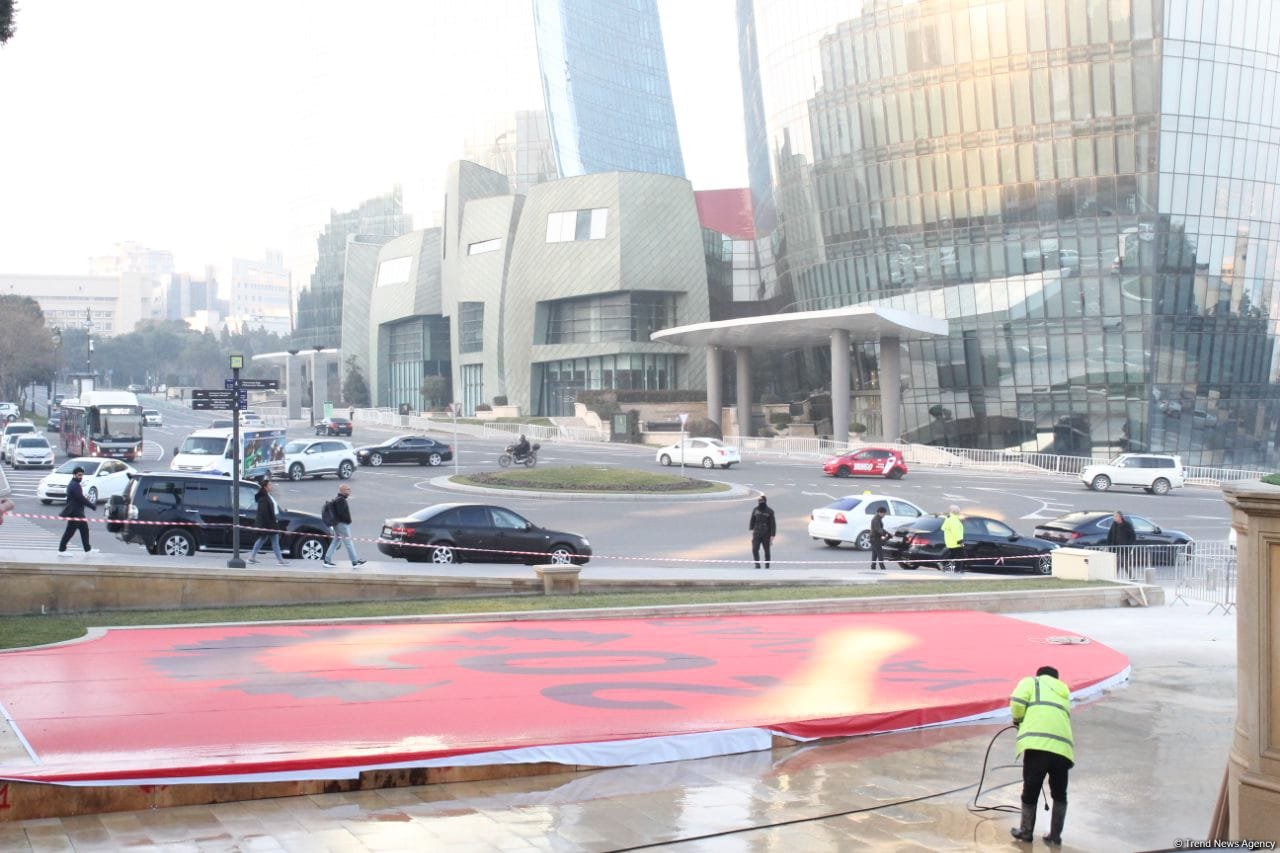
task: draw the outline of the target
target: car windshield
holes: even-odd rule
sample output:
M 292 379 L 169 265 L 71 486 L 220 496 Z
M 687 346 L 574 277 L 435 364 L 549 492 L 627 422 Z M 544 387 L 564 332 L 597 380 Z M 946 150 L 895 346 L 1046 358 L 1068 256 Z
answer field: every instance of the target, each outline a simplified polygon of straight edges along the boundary
M 40 437 L 26 437 L 18 440 L 18 448 L 49 448 L 48 440 Z
M 406 517 L 412 521 L 425 521 L 433 517 L 448 507 L 430 506 L 419 510 Z
M 1058 518 L 1053 520 L 1053 523 L 1068 525 L 1078 525 L 1094 519 L 1099 515 L 1096 511 L 1076 511 L 1064 515 Z
M 96 461 L 81 459 L 72 459 L 66 461 L 56 469 L 55 473 L 66 474 L 72 474 L 77 467 L 83 468 L 87 475 L 95 474 L 101 463 Z
M 907 527 L 913 530 L 918 530 L 927 532 L 936 530 L 940 528 L 944 519 L 937 516 L 928 516 L 911 522 Z
M 157 410 L 151 409 L 144 409 L 143 412 L 144 416 L 156 416 L 159 414 Z
M 303 441 L 291 441 L 285 447 L 285 454 L 292 455 L 302 453 L 308 445 L 308 443 Z
M 141 418 L 138 414 L 131 415 L 103 415 L 101 421 L 103 439 L 128 440 L 136 440 L 141 438 Z
M 190 436 L 184 440 L 179 450 L 179 454 L 202 455 L 210 455 L 219 456 L 223 454 L 228 440 L 220 437 L 210 437 Z
M 5 437 L 26 433 L 34 432 L 35 430 L 34 426 L 29 424 L 22 425 L 11 425 L 5 429 Z
M 826 508 L 829 509 L 844 511 L 850 510 L 858 506 L 861 502 L 863 498 L 853 497 L 840 499 L 828 505 Z

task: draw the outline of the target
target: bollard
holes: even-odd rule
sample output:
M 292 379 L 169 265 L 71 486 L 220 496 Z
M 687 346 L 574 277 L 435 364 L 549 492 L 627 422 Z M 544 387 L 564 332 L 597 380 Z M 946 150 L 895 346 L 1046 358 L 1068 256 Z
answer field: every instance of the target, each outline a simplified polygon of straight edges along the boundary
M 1144 583 L 1148 585 L 1157 585 L 1157 570 L 1153 567 L 1147 567 L 1144 571 Z

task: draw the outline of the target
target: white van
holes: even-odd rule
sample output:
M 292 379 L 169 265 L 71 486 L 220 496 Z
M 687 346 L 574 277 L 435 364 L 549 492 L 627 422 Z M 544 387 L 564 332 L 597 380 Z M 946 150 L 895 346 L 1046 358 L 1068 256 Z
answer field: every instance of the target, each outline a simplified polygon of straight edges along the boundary
M 177 471 L 231 475 L 233 466 L 233 430 L 228 427 L 193 431 L 174 452 L 169 469 Z M 284 428 L 245 427 L 240 430 L 241 478 L 252 478 L 268 476 L 280 476 L 284 474 L 286 437 Z

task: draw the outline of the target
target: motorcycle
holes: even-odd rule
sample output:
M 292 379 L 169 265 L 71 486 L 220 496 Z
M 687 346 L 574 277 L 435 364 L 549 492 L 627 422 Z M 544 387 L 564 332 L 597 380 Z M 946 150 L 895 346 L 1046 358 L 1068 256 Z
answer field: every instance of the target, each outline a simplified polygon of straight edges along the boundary
M 537 462 L 537 452 L 540 448 L 540 443 L 533 443 L 530 447 L 530 452 L 526 455 L 517 458 L 514 453 L 515 445 L 508 445 L 504 453 L 499 456 L 498 461 L 500 467 L 506 468 L 513 464 L 522 464 L 530 468 L 535 466 Z

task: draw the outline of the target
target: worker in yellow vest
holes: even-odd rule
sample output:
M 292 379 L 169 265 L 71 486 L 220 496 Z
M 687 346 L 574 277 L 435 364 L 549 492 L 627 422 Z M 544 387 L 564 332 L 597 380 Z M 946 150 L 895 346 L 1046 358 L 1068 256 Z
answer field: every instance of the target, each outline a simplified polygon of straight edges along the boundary
M 941 528 L 944 538 L 946 562 L 943 563 L 943 571 L 963 572 L 964 538 L 964 529 L 958 505 L 951 505 L 948 516 L 944 519 Z
M 1021 679 L 1010 698 L 1010 708 L 1014 725 L 1018 727 L 1017 752 L 1023 759 L 1023 787 L 1021 797 L 1021 822 L 1019 828 L 1009 830 L 1017 841 L 1029 842 L 1033 840 L 1037 798 L 1047 775 L 1053 803 L 1050 830 L 1043 838 L 1049 844 L 1060 845 L 1067 806 L 1068 774 L 1074 763 L 1073 740 L 1070 716 L 1070 691 L 1053 666 L 1041 666 L 1034 676 Z

